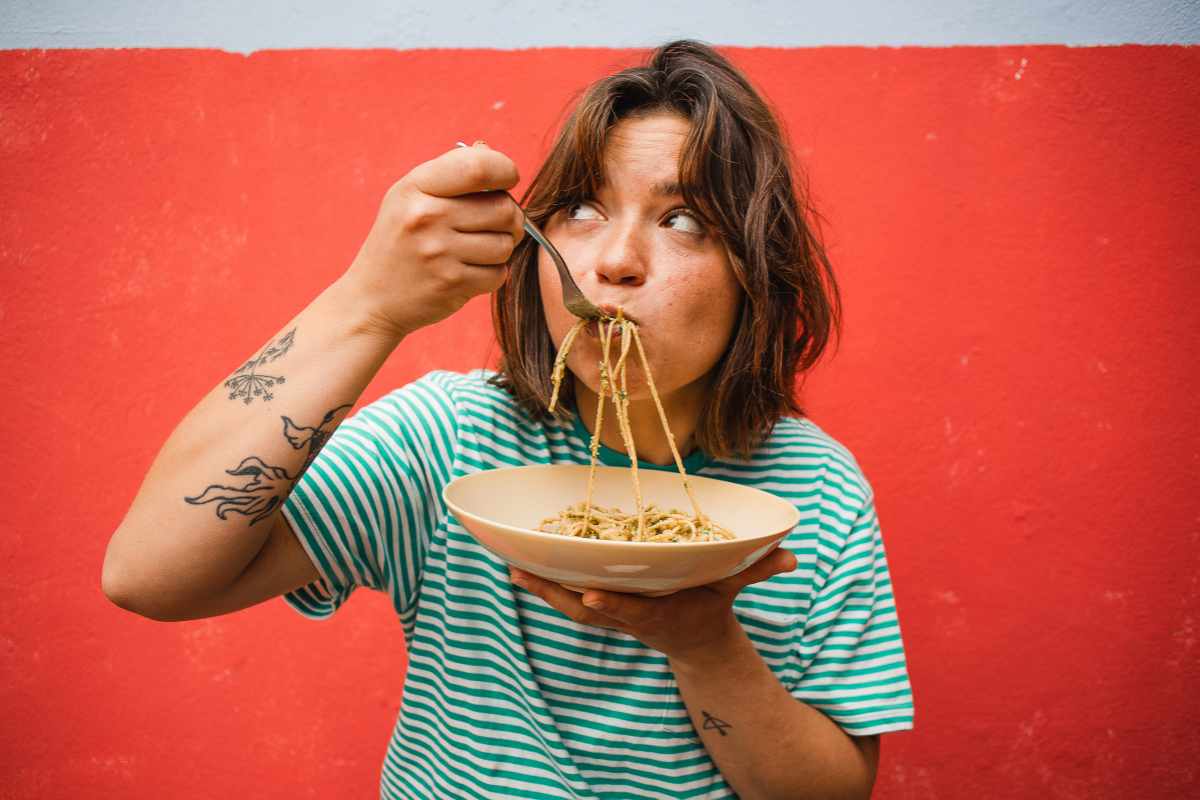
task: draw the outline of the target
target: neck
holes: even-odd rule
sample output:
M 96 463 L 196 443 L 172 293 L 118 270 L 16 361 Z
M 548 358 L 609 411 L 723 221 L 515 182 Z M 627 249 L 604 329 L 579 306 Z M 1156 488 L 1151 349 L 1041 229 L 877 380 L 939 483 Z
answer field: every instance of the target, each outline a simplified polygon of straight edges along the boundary
M 639 400 L 631 400 L 629 407 L 629 420 L 638 459 L 658 465 L 674 465 L 674 458 L 653 399 L 647 397 Z M 695 447 L 695 435 L 703 408 L 704 392 L 688 390 L 690 386 L 668 395 L 659 395 L 681 458 L 686 458 Z M 621 436 L 615 405 L 611 399 L 606 399 L 600 442 L 614 451 L 628 454 Z M 597 395 L 576 379 L 575 384 L 575 397 L 581 420 L 589 433 L 594 433 L 597 413 Z

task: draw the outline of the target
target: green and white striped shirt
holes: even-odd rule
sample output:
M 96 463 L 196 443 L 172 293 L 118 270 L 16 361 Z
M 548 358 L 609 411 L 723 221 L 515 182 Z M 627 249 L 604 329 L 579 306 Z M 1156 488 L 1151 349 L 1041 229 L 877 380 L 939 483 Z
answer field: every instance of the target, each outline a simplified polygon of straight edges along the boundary
M 433 372 L 365 407 L 339 427 L 293 490 L 283 511 L 323 578 L 284 597 L 306 617 L 328 617 L 360 586 L 388 592 L 402 625 L 410 656 L 401 708 L 382 769 L 381 798 L 726 798 L 734 796 L 692 726 L 665 656 L 621 632 L 577 624 L 532 594 L 511 585 L 505 563 L 478 544 L 444 507 L 440 491 L 453 477 L 501 466 L 556 463 L 589 463 L 588 434 L 580 421 L 531 420 L 508 393 L 487 383 L 491 372 Z M 849 734 L 864 735 L 912 728 L 912 696 L 886 559 L 869 484 L 850 452 L 807 419 L 782 419 L 750 460 L 716 460 L 697 450 L 684 463 L 689 472 L 750 485 L 794 501 L 802 520 L 783 542 L 800 560 L 797 569 L 743 589 L 735 601 L 734 611 L 769 668 L 793 696 L 825 713 Z M 628 466 L 625 455 L 602 447 L 604 464 Z

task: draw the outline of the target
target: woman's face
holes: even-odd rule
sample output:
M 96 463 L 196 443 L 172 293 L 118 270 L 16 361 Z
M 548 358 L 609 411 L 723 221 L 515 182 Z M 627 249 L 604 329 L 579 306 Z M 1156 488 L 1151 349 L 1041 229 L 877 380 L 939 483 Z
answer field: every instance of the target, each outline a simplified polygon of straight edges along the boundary
M 556 213 L 543 228 L 562 255 L 580 289 L 595 305 L 620 307 L 637 324 L 660 395 L 705 392 L 709 374 L 726 349 L 735 326 L 742 293 L 720 239 L 687 208 L 677 186 L 679 155 L 690 124 L 678 115 L 661 113 L 619 121 L 609 133 L 605 153 L 605 182 L 596 196 Z M 538 262 L 540 291 L 550 334 L 558 344 L 577 319 L 563 307 L 559 277 L 551 259 L 539 248 Z M 591 325 L 576 339 L 568 358 L 568 369 L 594 393 L 599 392 L 600 343 Z M 630 354 L 629 389 L 631 401 L 650 396 L 634 349 Z M 610 355 L 615 365 L 620 345 L 615 337 Z

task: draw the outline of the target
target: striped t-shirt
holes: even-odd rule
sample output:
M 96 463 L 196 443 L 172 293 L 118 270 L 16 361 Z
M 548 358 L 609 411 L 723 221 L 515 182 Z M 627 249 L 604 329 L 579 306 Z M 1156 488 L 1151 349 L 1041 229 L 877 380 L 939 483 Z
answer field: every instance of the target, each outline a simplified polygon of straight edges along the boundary
M 735 796 L 706 751 L 691 723 L 665 656 L 622 632 L 577 624 L 536 596 L 511 585 L 506 564 L 475 541 L 441 502 L 441 490 L 454 477 L 496 467 L 551 463 L 588 464 L 590 436 L 579 420 L 535 420 L 521 410 L 510 393 L 489 384 L 490 372 L 434 372 L 385 396 L 344 421 L 294 488 L 283 512 L 323 578 L 284 597 L 306 617 L 328 617 L 359 586 L 388 592 L 404 630 L 409 660 L 400 711 L 382 767 L 382 798 L 726 798 Z M 773 674 L 795 698 L 824 712 L 850 735 L 864 735 L 912 728 L 913 706 L 901 635 L 871 488 L 851 453 L 808 419 L 783 419 L 749 460 L 713 459 L 697 449 L 684 462 L 689 472 L 753 486 L 794 501 L 802 519 L 782 543 L 799 558 L 796 570 L 745 588 L 735 600 L 734 612 Z M 600 457 L 608 465 L 629 466 L 625 455 L 604 447 Z

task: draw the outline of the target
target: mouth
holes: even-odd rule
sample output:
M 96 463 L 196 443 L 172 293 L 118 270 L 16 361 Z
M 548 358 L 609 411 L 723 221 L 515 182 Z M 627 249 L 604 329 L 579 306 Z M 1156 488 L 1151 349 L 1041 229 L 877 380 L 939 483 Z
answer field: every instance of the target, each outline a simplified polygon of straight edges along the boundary
M 626 309 L 616 304 L 606 303 L 597 304 L 597 307 L 606 317 L 611 317 L 615 318 L 619 312 L 623 313 L 624 319 L 637 324 L 638 320 Z
M 597 306 L 605 316 L 603 319 L 593 319 L 585 326 L 584 330 L 591 338 L 600 339 L 600 326 L 603 321 L 616 317 L 619 311 L 621 311 L 623 318 L 631 323 L 638 324 L 638 320 L 617 306 L 612 304 L 601 304 Z M 613 331 L 613 338 L 617 339 L 623 334 L 623 327 L 615 327 Z
M 590 338 L 600 340 L 600 320 L 592 320 L 586 324 L 583 330 Z M 623 333 L 623 327 L 616 327 L 613 331 L 613 340 L 619 339 Z

